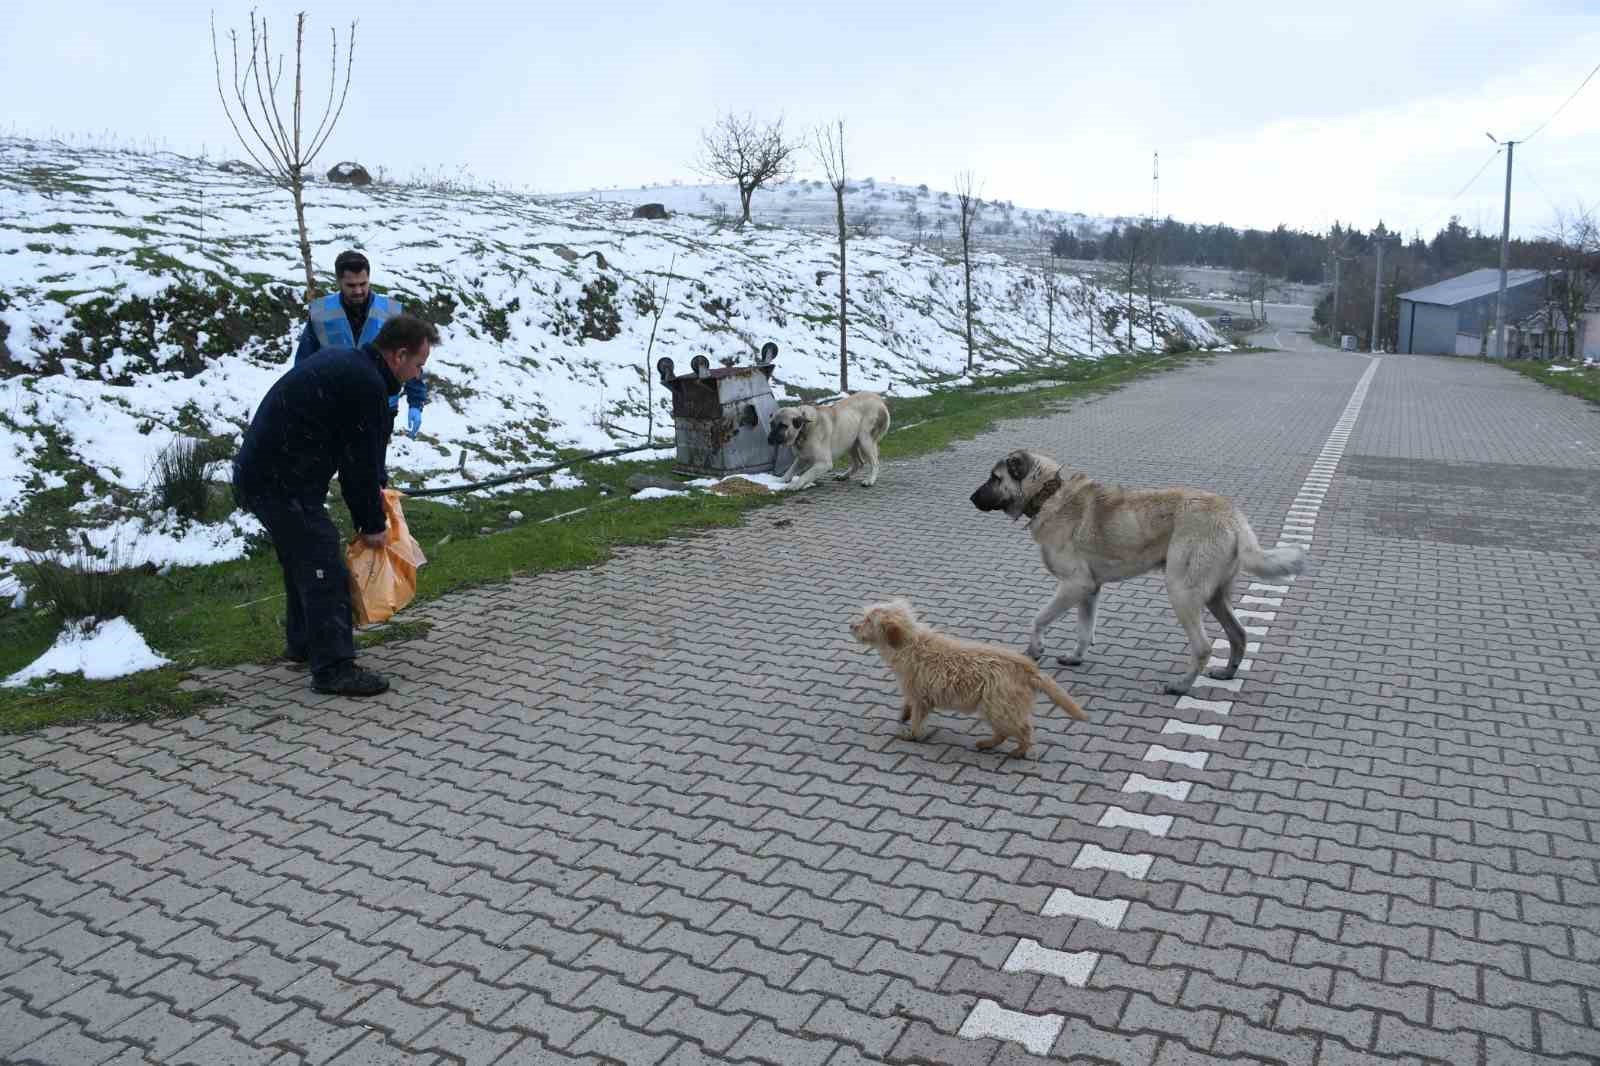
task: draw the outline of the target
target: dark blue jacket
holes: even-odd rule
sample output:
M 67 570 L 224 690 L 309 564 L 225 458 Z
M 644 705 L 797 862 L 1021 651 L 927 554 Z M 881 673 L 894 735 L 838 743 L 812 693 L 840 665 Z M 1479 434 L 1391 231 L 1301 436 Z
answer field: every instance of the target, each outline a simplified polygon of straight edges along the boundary
M 235 482 L 242 494 L 280 499 L 325 499 L 331 478 L 338 473 L 344 498 L 358 531 L 371 534 L 386 529 L 380 492 L 390 420 L 388 401 L 399 394 L 401 384 L 371 344 L 358 349 L 331 348 L 291 368 L 267 392 L 244 435 L 235 464 Z
M 397 300 L 370 292 L 365 306 L 360 337 L 355 337 L 349 311 L 344 305 L 340 293 L 332 293 L 312 303 L 308 322 L 304 328 L 294 356 L 296 365 L 325 348 L 352 348 L 371 343 L 384 322 L 402 312 L 402 306 Z M 424 378 L 420 376 L 403 384 L 408 407 L 420 408 L 429 401 L 429 393 Z M 389 399 L 388 407 L 391 412 L 397 412 L 399 396 L 395 395 Z

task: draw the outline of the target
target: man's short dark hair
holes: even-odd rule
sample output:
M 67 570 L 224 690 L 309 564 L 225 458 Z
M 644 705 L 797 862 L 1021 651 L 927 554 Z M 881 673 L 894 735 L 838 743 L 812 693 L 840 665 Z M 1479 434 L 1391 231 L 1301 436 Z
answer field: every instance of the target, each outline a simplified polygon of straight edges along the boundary
M 366 256 L 358 251 L 348 250 L 338 254 L 334 264 L 336 279 L 340 278 L 347 273 L 370 273 L 370 265 Z
M 434 325 L 412 314 L 402 313 L 385 321 L 374 340 L 374 346 L 381 351 L 414 350 L 425 340 L 433 347 L 440 343 L 438 331 Z

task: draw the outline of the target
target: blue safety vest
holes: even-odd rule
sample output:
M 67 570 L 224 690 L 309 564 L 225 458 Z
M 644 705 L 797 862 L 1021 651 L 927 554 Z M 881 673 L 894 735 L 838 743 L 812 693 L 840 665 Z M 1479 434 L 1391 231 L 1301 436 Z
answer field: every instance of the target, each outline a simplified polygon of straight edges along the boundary
M 402 312 L 402 305 L 397 301 L 375 293 L 371 295 L 371 304 L 359 339 L 354 337 L 339 293 L 332 293 L 311 304 L 309 315 L 311 325 L 321 348 L 355 348 L 373 341 L 384 322 Z

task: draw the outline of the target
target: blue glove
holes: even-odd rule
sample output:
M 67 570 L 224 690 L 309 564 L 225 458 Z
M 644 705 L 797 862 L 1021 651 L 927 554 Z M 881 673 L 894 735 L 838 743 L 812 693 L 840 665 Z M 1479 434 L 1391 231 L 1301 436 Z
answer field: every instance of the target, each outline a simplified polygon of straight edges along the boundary
M 422 418 L 422 409 L 417 406 L 408 406 L 408 434 L 410 438 L 415 439 L 420 429 Z

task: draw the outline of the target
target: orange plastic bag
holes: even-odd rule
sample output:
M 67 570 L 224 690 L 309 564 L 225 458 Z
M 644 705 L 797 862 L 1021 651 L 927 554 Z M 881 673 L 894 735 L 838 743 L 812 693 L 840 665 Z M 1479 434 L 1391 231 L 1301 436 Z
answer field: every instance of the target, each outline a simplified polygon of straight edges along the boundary
M 364 625 L 386 621 L 411 601 L 416 593 L 416 569 L 426 563 L 426 558 L 407 526 L 400 505 L 401 493 L 392 489 L 382 489 L 382 497 L 387 526 L 387 542 L 382 549 L 369 548 L 358 535 L 347 548 L 346 558 L 350 576 L 352 603 L 357 623 Z

